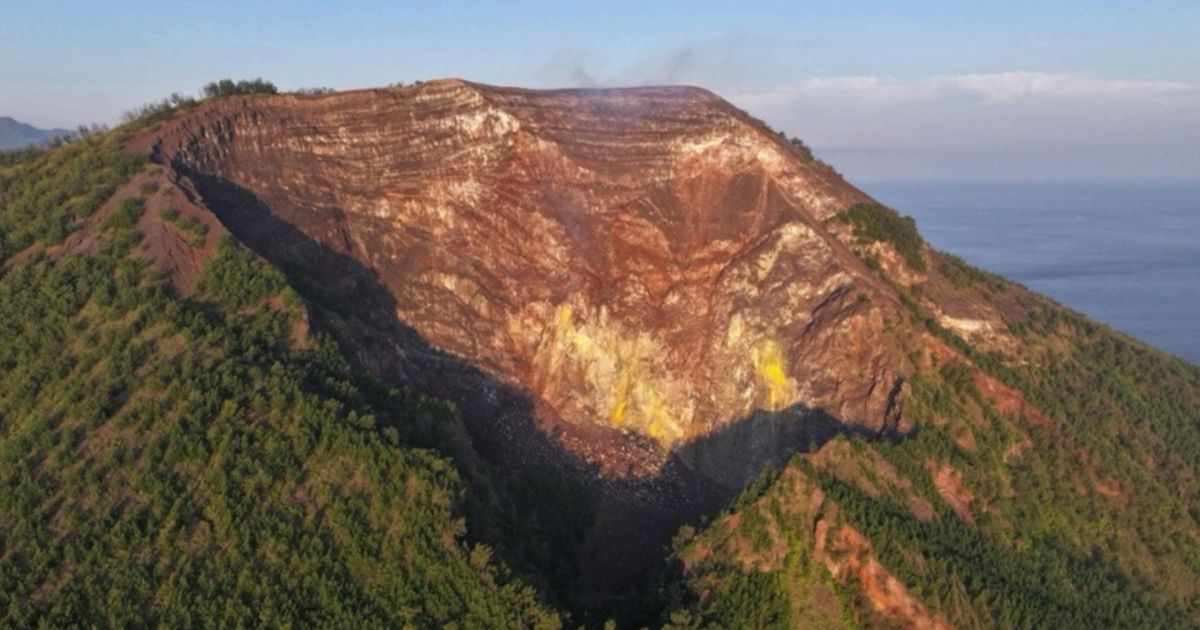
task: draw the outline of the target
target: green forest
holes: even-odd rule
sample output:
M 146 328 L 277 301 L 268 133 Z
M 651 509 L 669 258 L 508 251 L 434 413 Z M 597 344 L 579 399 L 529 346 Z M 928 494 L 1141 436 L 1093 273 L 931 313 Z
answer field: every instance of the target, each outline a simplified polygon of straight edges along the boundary
M 289 331 L 301 312 L 282 275 L 227 239 L 205 269 L 195 298 L 171 297 L 160 277 L 136 256 L 141 199 L 129 196 L 103 222 L 103 244 L 94 254 L 33 255 L 7 263 L 0 281 L 0 318 L 7 322 L 0 345 L 0 514 L 0 608 L 8 626 L 273 626 L 303 624 L 349 626 L 559 627 L 560 619 L 533 590 L 494 561 L 487 545 L 467 542 L 461 516 L 464 484 L 446 456 L 415 445 L 409 430 L 419 416 L 443 424 L 457 421 L 451 408 L 356 379 L 331 341 L 318 338 L 309 348 L 295 347 Z M 76 143 L 3 173 L 4 251 L 59 242 L 141 165 L 116 149 L 116 137 Z

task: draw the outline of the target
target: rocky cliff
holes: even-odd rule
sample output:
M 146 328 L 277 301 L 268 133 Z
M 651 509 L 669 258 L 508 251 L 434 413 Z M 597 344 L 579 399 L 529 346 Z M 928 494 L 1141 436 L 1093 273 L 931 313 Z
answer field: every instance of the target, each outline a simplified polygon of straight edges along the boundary
M 596 562 L 644 554 L 613 548 L 658 549 L 680 523 L 716 509 L 764 467 L 844 432 L 899 435 L 910 428 L 903 413 L 915 329 L 896 290 L 863 261 L 880 262 L 902 279 L 921 274 L 885 243 L 867 243 L 838 217 L 870 199 L 829 168 L 712 93 L 690 87 L 533 91 L 445 80 L 415 86 L 314 96 L 282 95 L 213 101 L 134 138 L 129 145 L 167 167 L 176 182 L 241 240 L 319 296 L 318 328 L 333 333 L 360 363 L 384 378 L 458 402 L 479 451 L 508 466 L 550 462 L 580 471 L 602 489 L 598 522 L 591 536 Z
M 827 220 L 866 197 L 826 166 L 798 155 L 788 144 L 716 96 L 695 87 L 543 92 L 495 88 L 450 79 L 405 89 L 361 91 L 316 98 L 286 96 L 217 103 L 154 133 L 156 157 L 191 179 L 234 232 L 272 259 L 303 260 L 315 247 L 353 261 L 329 285 L 344 286 L 366 271 L 394 298 L 395 316 L 439 352 L 461 359 L 533 398 L 539 423 L 612 475 L 643 474 L 662 463 L 642 461 L 646 452 L 664 452 L 754 414 L 803 405 L 872 431 L 882 430 L 905 377 L 905 359 L 883 333 L 899 304 L 874 274 L 826 228 Z M 650 442 L 633 461 L 589 446 L 596 435 Z

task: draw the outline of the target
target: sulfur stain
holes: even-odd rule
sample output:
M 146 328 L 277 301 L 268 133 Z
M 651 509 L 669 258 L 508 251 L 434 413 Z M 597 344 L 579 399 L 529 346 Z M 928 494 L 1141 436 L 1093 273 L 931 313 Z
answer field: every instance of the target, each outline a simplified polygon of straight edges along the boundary
M 777 343 L 768 339 L 753 351 L 753 362 L 758 373 L 768 390 L 768 404 L 771 410 L 775 410 L 787 403 L 791 390 L 791 382 L 787 372 L 783 355 Z
M 573 405 L 582 412 L 620 430 L 643 434 L 667 446 L 682 438 L 693 414 L 693 408 L 687 384 L 676 377 L 665 362 L 660 342 L 648 333 L 630 330 L 608 315 L 605 309 L 582 310 L 570 303 L 562 303 L 548 314 L 548 329 L 539 334 L 534 360 L 538 373 L 537 382 L 545 384 L 544 393 L 562 399 L 562 403 Z M 510 334 L 520 337 L 526 336 L 524 322 L 510 323 Z
M 614 389 L 615 398 L 612 411 L 610 415 L 610 424 L 616 428 L 621 428 L 625 423 L 625 413 L 629 402 L 631 374 L 631 370 L 628 366 L 624 366 L 621 371 Z
M 644 432 L 652 438 L 662 443 L 667 444 L 680 437 L 680 431 L 679 422 L 671 407 L 657 388 L 644 383 L 639 383 L 639 387 L 635 389 L 638 401 L 638 410 L 642 418 L 642 425 Z

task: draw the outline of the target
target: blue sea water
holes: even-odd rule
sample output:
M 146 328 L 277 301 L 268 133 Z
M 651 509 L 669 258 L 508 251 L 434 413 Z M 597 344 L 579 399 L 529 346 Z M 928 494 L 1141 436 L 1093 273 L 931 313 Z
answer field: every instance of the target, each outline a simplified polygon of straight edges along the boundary
M 1200 184 L 981 184 L 977 183 L 873 183 L 862 187 L 877 200 L 915 218 L 922 234 L 934 247 L 958 255 L 974 265 L 998 273 L 1159 348 L 1200 364 Z

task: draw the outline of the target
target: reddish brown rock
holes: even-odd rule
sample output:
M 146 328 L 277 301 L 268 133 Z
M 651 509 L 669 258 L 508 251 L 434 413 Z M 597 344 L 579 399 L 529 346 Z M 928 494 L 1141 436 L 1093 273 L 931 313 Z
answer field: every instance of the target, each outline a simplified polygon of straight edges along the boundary
M 312 290 L 315 327 L 335 334 L 361 367 L 459 403 L 478 451 L 506 463 L 564 461 L 596 475 L 610 489 L 596 531 L 619 546 L 639 537 L 656 550 L 675 527 L 735 493 L 762 465 L 824 441 L 841 429 L 878 433 L 905 430 L 901 404 L 911 364 L 900 337 L 910 323 L 895 293 L 826 227 L 837 213 L 868 198 L 822 163 L 810 159 L 726 101 L 698 88 L 531 91 L 444 80 L 412 87 L 311 96 L 244 97 L 210 102 L 130 141 L 130 147 L 150 153 L 194 204 L 211 209 L 230 233 Z M 640 531 L 609 525 L 636 509 Z
M 354 271 L 374 274 L 395 300 L 395 316 L 435 347 L 532 396 L 542 423 L 570 433 L 597 429 L 644 436 L 667 450 L 756 412 L 800 406 L 823 409 L 844 422 L 881 430 L 891 395 L 905 368 L 883 332 L 895 305 L 889 291 L 823 226 L 823 220 L 865 197 L 822 164 L 804 158 L 723 100 L 695 87 L 543 92 L 496 88 L 450 80 L 405 89 L 360 91 L 317 98 L 286 96 L 228 101 L 209 105 L 153 134 L 157 158 L 191 179 L 232 231 L 271 258 L 286 259 L 314 243 L 351 259 Z M 615 461 L 611 474 L 645 467 Z

